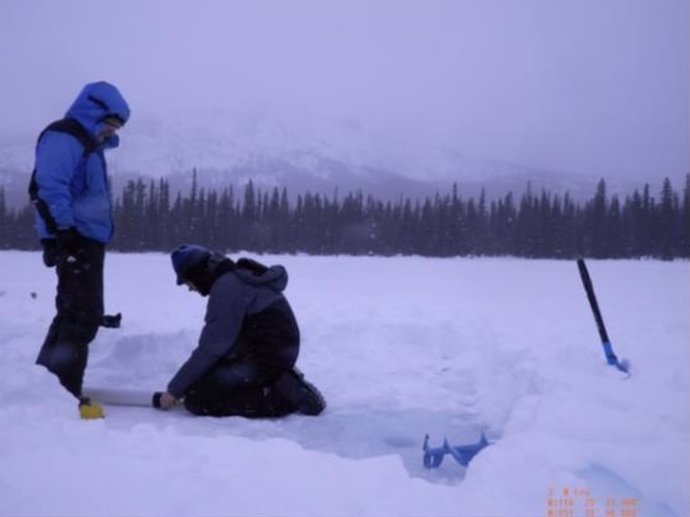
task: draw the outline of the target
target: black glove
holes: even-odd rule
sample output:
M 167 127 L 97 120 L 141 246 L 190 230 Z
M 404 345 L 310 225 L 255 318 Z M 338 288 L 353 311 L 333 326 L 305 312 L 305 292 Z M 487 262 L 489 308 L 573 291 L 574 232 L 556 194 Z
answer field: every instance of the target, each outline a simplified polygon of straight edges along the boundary
M 43 248 L 43 260 L 46 267 L 54 267 L 58 263 L 60 258 L 60 254 L 58 250 L 56 239 L 41 239 L 41 243 Z
M 115 315 L 103 315 L 101 323 L 101 326 L 105 328 L 120 328 L 122 316 L 120 312 Z
M 74 227 L 70 227 L 65 229 L 61 229 L 56 232 L 56 237 L 57 251 L 62 258 L 76 257 L 80 253 L 82 237 Z

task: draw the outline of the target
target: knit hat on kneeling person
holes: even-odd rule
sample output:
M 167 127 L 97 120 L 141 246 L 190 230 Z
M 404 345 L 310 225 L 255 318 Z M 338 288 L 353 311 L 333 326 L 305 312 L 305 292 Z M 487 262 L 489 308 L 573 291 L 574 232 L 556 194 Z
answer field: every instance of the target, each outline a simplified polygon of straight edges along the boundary
M 209 259 L 212 255 L 211 251 L 203 246 L 194 244 L 184 244 L 179 246 L 171 253 L 171 257 L 173 268 L 177 276 L 177 285 L 181 285 L 187 281 L 193 279 L 201 273 L 205 268 Z

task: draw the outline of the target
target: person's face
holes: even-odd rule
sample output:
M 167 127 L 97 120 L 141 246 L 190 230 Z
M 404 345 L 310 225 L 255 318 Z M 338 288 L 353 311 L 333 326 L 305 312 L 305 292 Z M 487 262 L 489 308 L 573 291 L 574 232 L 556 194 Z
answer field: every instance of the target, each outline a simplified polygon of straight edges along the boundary
M 122 127 L 122 123 L 116 118 L 112 117 L 109 117 L 103 120 L 102 127 L 100 131 L 97 136 L 99 142 L 103 142 L 108 138 L 115 135 L 118 130 Z

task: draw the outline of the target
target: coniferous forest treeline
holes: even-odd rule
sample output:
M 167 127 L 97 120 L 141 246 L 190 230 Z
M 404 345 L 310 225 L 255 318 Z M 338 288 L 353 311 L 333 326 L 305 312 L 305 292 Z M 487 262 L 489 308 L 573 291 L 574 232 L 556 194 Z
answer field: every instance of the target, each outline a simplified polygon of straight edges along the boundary
M 286 189 L 262 191 L 251 182 L 241 189 L 227 187 L 219 191 L 198 188 L 195 173 L 190 192 L 172 197 L 167 180 L 129 182 L 114 202 L 115 237 L 109 249 L 124 251 L 168 251 L 183 242 L 194 242 L 227 252 L 243 250 L 254 252 L 328 254 L 418 255 L 440 257 L 463 256 L 512 256 L 542 258 L 570 258 L 581 256 L 600 258 L 625 258 L 648 257 L 667 259 L 690 256 L 690 174 L 686 176 L 683 192 L 678 194 L 667 178 L 655 196 L 648 185 L 622 198 L 608 195 L 605 180 L 600 181 L 591 199 L 579 204 L 568 195 L 554 195 L 543 190 L 536 192 L 529 185 L 518 197 L 511 192 L 499 199 L 489 201 L 483 191 L 479 198 L 464 197 L 455 185 L 451 191 L 422 199 L 402 198 L 395 202 L 385 202 L 358 192 L 332 196 L 304 193 L 291 202 Z M 20 210 L 9 210 L 5 202 L 4 191 L 0 189 L 0 249 L 39 249 L 34 229 L 34 210 L 31 204 Z

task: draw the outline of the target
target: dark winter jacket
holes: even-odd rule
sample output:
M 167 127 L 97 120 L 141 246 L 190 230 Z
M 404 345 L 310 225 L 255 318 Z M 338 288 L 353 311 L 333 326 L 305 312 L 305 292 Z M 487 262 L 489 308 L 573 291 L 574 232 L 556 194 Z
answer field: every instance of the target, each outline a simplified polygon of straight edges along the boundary
M 110 242 L 113 232 L 110 189 L 108 182 L 104 149 L 113 148 L 119 146 L 119 139 L 116 134 L 98 145 L 95 151 L 85 155 L 83 146 L 75 136 L 62 132 L 47 130 L 36 145 L 36 180 L 38 187 L 38 197 L 44 202 L 59 229 L 74 227 L 83 236 L 102 243 Z M 128 105 L 116 87 L 103 81 L 86 85 L 64 117 L 75 119 L 94 139 L 101 130 L 104 118 L 117 117 L 124 123 L 128 120 L 130 113 Z M 55 237 L 48 230 L 42 218 L 37 214 L 37 229 L 41 239 Z
M 223 273 L 213 281 L 210 289 L 205 321 L 197 347 L 168 384 L 168 392 L 177 398 L 182 397 L 190 386 L 199 380 L 221 360 L 230 358 L 239 353 L 247 353 L 243 348 L 245 343 L 240 344 L 240 335 L 244 334 L 253 318 L 272 306 L 282 301 L 287 305 L 282 292 L 286 287 L 288 279 L 286 270 L 281 266 L 272 266 L 259 275 L 246 269 L 226 267 Z M 271 353 L 265 350 L 250 350 L 248 352 Z M 233 263 L 228 260 L 222 265 Z

